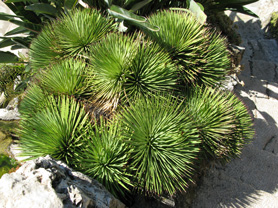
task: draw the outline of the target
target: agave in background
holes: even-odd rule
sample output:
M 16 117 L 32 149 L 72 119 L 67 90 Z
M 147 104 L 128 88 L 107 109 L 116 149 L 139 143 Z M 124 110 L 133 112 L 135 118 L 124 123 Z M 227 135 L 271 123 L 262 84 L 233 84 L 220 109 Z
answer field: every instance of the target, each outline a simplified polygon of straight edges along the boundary
M 224 79 L 226 73 L 229 66 L 229 60 L 226 46 L 225 39 L 201 25 L 192 14 L 184 12 L 166 11 L 159 11 L 149 17 L 150 22 L 159 26 L 161 31 L 157 32 L 151 32 L 146 30 L 145 33 L 152 38 L 153 41 L 158 43 L 160 47 L 166 50 L 177 65 L 180 80 L 187 85 L 191 85 L 202 84 L 210 86 L 214 86 L 218 85 L 220 81 Z
M 106 34 L 113 30 L 113 25 L 112 21 L 102 16 L 97 10 L 92 9 L 74 9 L 60 17 L 59 21 L 56 21 L 51 24 L 47 25 L 36 39 L 34 39 L 30 47 L 30 59 L 31 65 L 33 69 L 38 69 L 43 68 L 56 61 L 68 57 L 80 57 L 85 59 L 84 56 L 90 46 L 96 43 L 102 39 Z

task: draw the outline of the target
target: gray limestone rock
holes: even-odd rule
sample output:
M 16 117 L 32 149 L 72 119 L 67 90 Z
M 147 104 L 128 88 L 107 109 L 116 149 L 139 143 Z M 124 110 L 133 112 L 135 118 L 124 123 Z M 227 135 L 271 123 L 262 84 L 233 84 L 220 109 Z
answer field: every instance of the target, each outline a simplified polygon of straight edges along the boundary
M 0 207 L 19 208 L 31 208 L 35 207 L 46 208 L 63 208 L 61 207 L 73 208 L 77 207 L 84 208 L 90 207 L 99 208 L 125 208 L 125 205 L 122 203 L 111 194 L 100 184 L 96 181 L 79 172 L 74 171 L 61 162 L 53 160 L 50 156 L 46 156 L 25 163 L 14 173 L 3 175 L 0 181 Z
M 0 92 L 0 107 L 2 107 L 6 100 L 6 98 L 4 94 L 4 92 Z
M 19 120 L 20 118 L 20 113 L 18 111 L 18 106 L 19 100 L 17 96 L 16 98 L 12 99 L 8 104 L 6 107 L 7 108 L 0 108 L 0 120 L 10 121 L 11 120 Z
M 11 120 L 18 120 L 20 119 L 20 115 L 17 109 L 15 110 L 8 110 L 4 108 L 1 108 L 0 111 L 0 120 L 10 121 Z

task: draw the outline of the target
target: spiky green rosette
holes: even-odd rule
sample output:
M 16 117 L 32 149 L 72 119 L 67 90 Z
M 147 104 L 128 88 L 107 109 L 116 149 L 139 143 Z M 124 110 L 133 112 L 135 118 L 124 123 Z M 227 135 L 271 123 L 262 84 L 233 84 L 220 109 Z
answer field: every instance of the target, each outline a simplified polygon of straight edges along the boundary
M 43 28 L 42 32 L 38 36 L 32 43 L 30 47 L 30 56 L 31 66 L 35 69 L 39 69 L 49 65 L 57 60 L 62 59 L 69 56 L 74 57 L 83 55 L 91 45 L 96 43 L 99 41 L 108 33 L 113 29 L 113 25 L 112 21 L 102 16 L 97 10 L 91 9 L 74 9 L 61 16 L 59 20 L 51 23 Z
M 227 140 L 227 144 L 225 145 L 230 149 L 228 150 L 232 153 L 231 156 L 238 156 L 241 152 L 242 149 L 245 144 L 250 142 L 253 139 L 254 135 L 253 120 L 250 113 L 248 111 L 247 107 L 237 96 L 230 92 L 225 92 L 224 95 L 228 101 L 228 102 L 233 108 L 233 112 L 235 116 L 235 127 L 232 132 L 229 136 L 229 140 Z
M 123 85 L 125 81 L 126 77 L 127 71 L 131 63 L 130 62 L 133 58 L 138 48 L 139 43 L 135 39 L 135 37 L 131 37 L 118 34 L 110 34 L 102 41 L 98 44 L 91 48 L 89 57 L 90 57 L 91 62 L 93 70 L 87 72 L 89 79 L 91 82 L 95 92 L 95 97 L 99 102 L 104 103 L 108 101 L 112 103 L 116 106 L 119 100 L 123 93 Z
M 108 100 L 116 105 L 122 97 L 125 100 L 130 100 L 141 95 L 147 95 L 175 88 L 176 81 L 175 70 L 168 55 L 159 48 L 159 46 L 151 42 L 142 42 L 143 40 L 139 38 L 135 39 L 136 36 L 140 36 L 143 34 L 136 34 L 132 37 L 119 34 L 111 34 L 98 44 L 94 46 L 90 52 L 91 62 L 93 69 L 89 74 L 96 93 L 96 97 L 100 102 L 104 102 Z
M 24 154 L 28 156 L 34 157 L 44 156 L 48 154 L 52 156 L 56 159 L 62 160 L 71 165 L 72 160 L 74 159 L 75 153 L 82 143 L 82 140 L 80 136 L 80 131 L 87 123 L 87 116 L 84 110 L 74 99 L 63 96 L 57 98 L 50 96 L 44 99 L 45 107 L 40 109 L 31 117 L 26 118 L 23 116 L 20 122 L 20 143 Z
M 84 136 L 88 137 L 88 143 L 86 149 L 81 150 L 80 155 L 80 159 L 77 166 L 88 175 L 97 180 L 107 188 L 112 194 L 116 196 L 121 197 L 125 195 L 125 190 L 129 191 L 129 188 L 132 186 L 130 180 L 130 175 L 127 170 L 128 164 L 128 160 L 129 150 L 127 147 L 127 145 L 122 142 L 122 136 L 120 130 L 120 126 L 117 121 L 109 122 L 104 122 L 101 118 L 100 121 L 90 128 L 86 129 L 87 132 Z
M 20 102 L 19 109 L 20 115 L 21 113 L 21 118 L 28 119 L 28 118 L 32 118 L 39 110 L 44 108 L 46 104 L 45 100 L 47 96 L 43 90 L 42 91 L 41 87 L 33 83 L 30 87 L 29 86 L 25 92 L 25 94 L 24 99 Z
M 46 25 L 43 29 L 41 33 L 34 39 L 33 40 L 30 46 L 29 57 L 30 55 L 30 61 L 32 68 L 33 69 L 37 70 L 43 68 L 44 68 L 50 64 L 62 58 L 63 56 L 62 52 L 60 48 L 57 43 L 57 38 L 55 33 L 55 29 L 52 27 L 56 24 L 54 22 L 53 25 Z
M 221 38 L 220 35 L 207 29 L 196 20 L 194 16 L 189 13 L 169 11 L 160 11 L 150 16 L 149 20 L 152 25 L 156 25 L 160 28 L 159 32 L 145 31 L 145 33 L 149 36 L 163 48 L 168 51 L 173 60 L 176 62 L 180 76 L 180 80 L 187 85 L 203 84 L 211 86 L 216 85 L 222 80 L 223 80 L 229 66 L 229 60 L 224 38 Z
M 198 129 L 201 141 L 202 141 L 202 149 L 205 150 L 205 155 L 217 158 L 229 159 L 229 157 L 233 157 L 239 154 L 243 145 L 253 136 L 252 123 L 251 118 L 246 109 L 243 103 L 240 102 L 236 96 L 222 91 L 210 88 L 204 88 L 196 87 L 186 101 L 185 107 L 188 114 L 195 123 L 195 127 Z
M 134 179 L 139 186 L 139 190 L 143 190 L 147 192 L 159 194 L 166 192 L 172 194 L 179 190 L 184 190 L 187 186 L 187 182 L 190 181 L 193 173 L 193 162 L 199 149 L 195 146 L 198 142 L 197 129 L 194 129 L 190 118 L 185 116 L 182 106 L 176 98 L 166 97 L 152 97 L 148 99 L 140 99 L 123 111 L 123 118 L 124 126 L 127 130 L 124 140 L 130 145 L 131 153 L 130 166 L 136 170 L 134 174 Z
M 52 66 L 48 67 L 46 71 L 41 73 L 41 85 L 48 93 L 69 95 L 80 96 L 85 95 L 88 91 L 88 84 L 86 81 L 86 74 L 85 74 L 87 66 L 86 66 L 85 62 L 77 60 L 71 59 L 67 59 L 54 64 Z

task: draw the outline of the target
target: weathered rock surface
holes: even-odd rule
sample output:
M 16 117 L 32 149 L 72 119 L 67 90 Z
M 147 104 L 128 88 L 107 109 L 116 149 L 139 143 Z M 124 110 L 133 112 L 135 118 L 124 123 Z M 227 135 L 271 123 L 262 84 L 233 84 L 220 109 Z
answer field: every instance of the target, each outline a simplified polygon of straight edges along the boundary
M 3 105 L 6 100 L 6 98 L 3 92 L 0 92 L 0 107 L 3 106 Z
M 14 110 L 0 109 L 0 120 L 4 120 L 8 121 L 13 120 L 18 120 L 20 119 L 20 115 L 17 109 Z
M 20 118 L 20 113 L 18 111 L 18 103 L 19 101 L 17 96 L 16 98 L 15 98 L 9 102 L 7 106 L 5 107 L 7 108 L 0 108 L 0 120 L 10 121 L 13 120 L 19 120 Z
M 0 181 L 0 207 L 11 208 L 32 208 L 36 207 L 45 208 L 73 208 L 77 207 L 84 208 L 88 207 L 101 208 L 125 208 L 125 205 L 108 192 L 103 186 L 96 181 L 79 172 L 74 171 L 61 162 L 53 160 L 50 156 L 46 156 L 25 163 L 14 173 L 3 175 Z

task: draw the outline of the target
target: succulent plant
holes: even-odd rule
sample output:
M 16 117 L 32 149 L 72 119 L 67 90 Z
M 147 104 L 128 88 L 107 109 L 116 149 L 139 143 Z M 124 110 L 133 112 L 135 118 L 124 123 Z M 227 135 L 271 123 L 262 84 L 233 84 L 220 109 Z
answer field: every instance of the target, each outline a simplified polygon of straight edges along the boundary
M 177 65 L 179 76 L 182 83 L 189 85 L 204 84 L 210 86 L 214 86 L 219 84 L 219 81 L 223 80 L 229 66 L 229 62 L 228 53 L 227 54 L 225 39 L 215 32 L 214 32 L 200 24 L 192 14 L 184 12 L 166 11 L 159 11 L 149 17 L 150 23 L 156 25 L 160 28 L 159 32 L 154 32 L 145 30 L 145 32 L 153 41 L 158 43 L 160 47 L 166 50 Z

